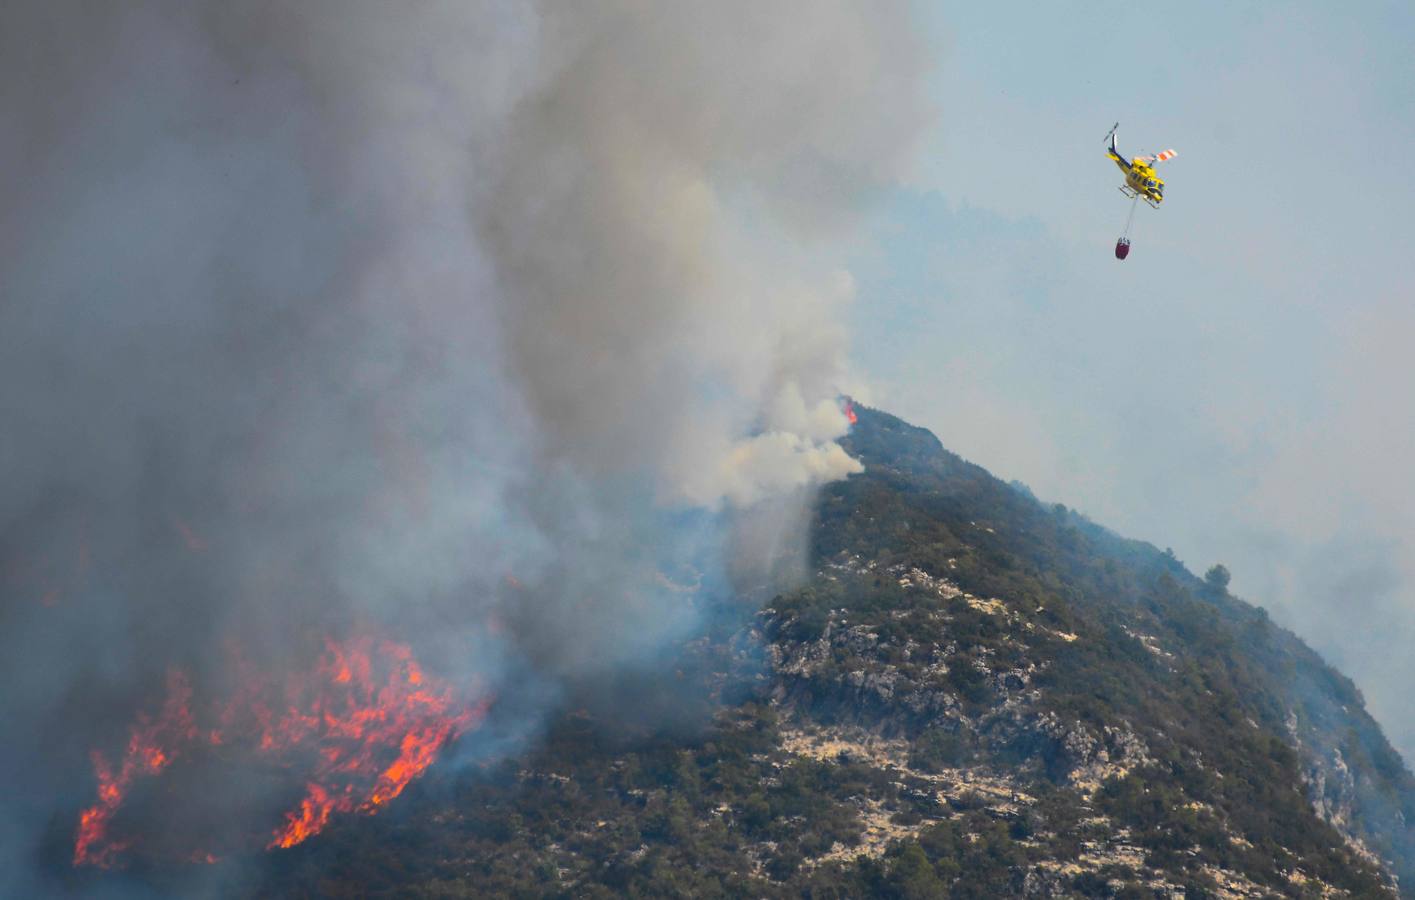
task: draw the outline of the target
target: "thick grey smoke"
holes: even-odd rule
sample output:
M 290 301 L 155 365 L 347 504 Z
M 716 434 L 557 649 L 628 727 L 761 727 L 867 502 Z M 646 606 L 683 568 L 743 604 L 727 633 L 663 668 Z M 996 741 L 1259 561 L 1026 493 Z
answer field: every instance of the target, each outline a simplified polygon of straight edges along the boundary
M 24 774 L 3 814 L 4 890 L 23 890 L 45 832 L 68 834 L 74 812 L 92 799 L 88 752 L 121 744 L 133 715 L 174 665 L 219 683 L 221 649 L 235 642 L 272 672 L 308 657 L 319 634 L 372 630 L 412 644 L 431 669 L 497 690 L 512 672 L 546 686 L 649 655 L 693 621 L 681 584 L 720 585 L 731 574 L 758 577 L 792 554 L 808 489 L 857 468 L 838 446 L 849 278 L 770 251 L 848 226 L 854 210 L 895 173 L 924 119 L 920 52 L 901 8 L 837 3 L 508 3 L 10 3 L 0 18 L 0 426 L 0 650 L 6 663 L 4 772 Z

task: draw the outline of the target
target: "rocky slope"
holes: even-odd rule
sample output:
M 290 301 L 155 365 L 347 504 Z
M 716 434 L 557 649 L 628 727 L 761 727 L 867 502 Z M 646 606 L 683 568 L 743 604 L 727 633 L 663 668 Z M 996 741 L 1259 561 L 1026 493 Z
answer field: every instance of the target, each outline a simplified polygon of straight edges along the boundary
M 673 709 L 675 726 L 589 704 L 559 718 L 525 756 L 432 776 L 385 816 L 343 822 L 309 845 L 279 856 L 249 889 L 273 895 L 458 896 L 1341 897 L 1394 896 L 1415 886 L 1415 781 L 1366 712 L 1355 688 L 1261 610 L 1227 594 L 1221 579 L 1200 580 L 1167 552 L 1116 536 L 1061 506 L 1049 506 L 945 451 L 934 436 L 882 413 L 863 409 L 847 445 L 867 470 L 823 492 L 813 533 L 814 576 L 801 588 L 762 603 L 712 600 L 708 629 L 681 648 L 670 680 L 647 674 L 635 689 L 640 709 Z

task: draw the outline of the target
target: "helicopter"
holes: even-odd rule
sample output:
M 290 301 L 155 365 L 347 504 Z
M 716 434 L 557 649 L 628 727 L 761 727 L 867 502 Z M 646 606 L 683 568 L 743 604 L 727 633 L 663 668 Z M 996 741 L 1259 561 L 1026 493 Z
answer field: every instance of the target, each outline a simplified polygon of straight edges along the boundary
M 1118 121 L 1104 139 L 1109 148 L 1107 154 L 1125 174 L 1125 183 L 1118 189 L 1132 200 L 1132 207 L 1123 236 L 1118 240 L 1115 253 L 1118 259 L 1125 259 L 1129 251 L 1128 235 L 1134 212 L 1134 203 L 1143 198 L 1152 208 L 1158 209 L 1164 198 L 1164 181 L 1156 176 L 1154 165 L 1171 159 L 1177 155 L 1173 148 L 1150 156 L 1136 157 L 1128 161 L 1119 151 L 1116 138 Z

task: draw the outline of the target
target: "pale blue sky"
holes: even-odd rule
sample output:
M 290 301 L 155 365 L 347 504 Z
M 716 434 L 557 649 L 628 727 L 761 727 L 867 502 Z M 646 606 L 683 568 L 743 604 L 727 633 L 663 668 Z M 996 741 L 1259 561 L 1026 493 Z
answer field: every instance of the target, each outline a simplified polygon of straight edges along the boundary
M 1415 755 L 1415 712 L 1406 691 L 1415 677 L 1415 389 L 1415 229 L 1408 223 L 1415 187 L 1405 156 L 1415 144 L 1415 5 L 1392 3 L 989 4 L 923 5 L 940 61 L 934 78 L 939 114 L 911 178 L 879 209 L 853 262 L 855 357 L 877 403 L 937 432 L 949 448 L 1129 535 L 1171 547 L 1196 571 L 1222 560 L 1234 570 L 1234 591 L 1267 608 L 1354 677 L 1406 758 Z M 1111 251 L 1129 209 L 1101 140 L 1118 119 L 1122 150 L 1132 155 L 1174 147 L 1163 210 L 1138 210 L 1129 260 L 1115 261 Z

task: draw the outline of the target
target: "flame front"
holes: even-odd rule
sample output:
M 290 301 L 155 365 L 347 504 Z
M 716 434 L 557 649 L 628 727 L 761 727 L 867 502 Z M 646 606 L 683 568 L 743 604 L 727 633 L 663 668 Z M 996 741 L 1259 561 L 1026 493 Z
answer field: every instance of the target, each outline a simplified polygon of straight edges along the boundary
M 193 740 L 197 734 L 189 709 L 191 688 L 184 674 L 173 670 L 167 679 L 167 698 L 160 717 L 155 720 L 141 714 L 132 730 L 122 766 L 115 772 L 100 753 L 94 751 L 91 757 L 99 784 L 99 802 L 82 812 L 75 842 L 74 864 L 111 865 L 115 856 L 128 846 L 127 841 L 114 841 L 107 838 L 108 825 L 120 806 L 132 781 L 140 775 L 152 776 L 161 772 L 170 763 L 170 754 L 163 749 L 163 745 L 176 745 Z
M 432 764 L 444 744 L 480 724 L 490 700 L 462 703 L 451 686 L 427 675 L 404 644 L 361 638 L 342 643 L 328 640 L 312 674 L 275 685 L 237 656 L 237 687 L 230 699 L 214 713 L 212 727 L 200 729 L 190 710 L 192 688 L 180 670 L 169 674 L 166 699 L 159 716 L 140 715 L 132 729 L 122 763 L 115 768 L 99 751 L 92 754 L 99 801 L 80 813 L 73 860 L 76 865 L 112 866 L 133 841 L 110 836 L 110 826 L 136 778 L 157 776 L 200 746 L 220 748 L 222 753 L 247 752 L 292 771 L 306 766 L 304 797 L 262 844 L 267 849 L 292 847 L 321 831 L 335 813 L 372 813 L 399 794 Z M 217 858 L 202 847 L 191 850 L 191 860 L 213 861 Z
M 487 701 L 452 714 L 451 694 L 444 688 L 431 686 L 406 645 L 381 644 L 383 661 L 396 667 L 396 676 L 380 686 L 373 681 L 374 661 L 366 640 L 345 648 L 329 642 L 320 666 L 324 683 L 341 688 L 311 702 L 312 716 L 292 716 L 277 724 L 270 745 L 277 749 L 296 745 L 314 733 L 319 746 L 317 767 L 298 810 L 288 812 L 285 825 L 276 831 L 267 848 L 291 848 L 321 830 L 333 812 L 374 812 L 377 807 L 398 796 L 407 785 L 431 765 L 442 745 L 482 720 Z M 397 756 L 385 763 L 389 747 L 397 747 Z

